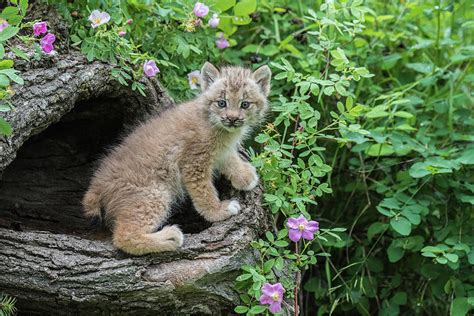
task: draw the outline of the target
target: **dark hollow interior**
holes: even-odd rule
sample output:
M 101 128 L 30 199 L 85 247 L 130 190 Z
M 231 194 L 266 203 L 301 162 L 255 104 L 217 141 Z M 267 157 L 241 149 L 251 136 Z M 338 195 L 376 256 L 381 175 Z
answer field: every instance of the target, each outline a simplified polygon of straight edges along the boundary
M 102 156 L 115 144 L 126 131 L 144 117 L 139 110 L 124 104 L 124 100 L 107 98 L 90 100 L 80 103 L 69 113 L 63 116 L 59 122 L 52 125 L 41 133 L 32 137 L 20 148 L 14 161 L 4 170 L 0 183 L 0 226 L 17 230 L 40 230 L 77 235 L 88 238 L 106 238 L 109 234 L 107 229 L 94 224 L 82 215 L 81 201 L 98 160 Z M 178 223 L 185 233 L 196 233 L 211 226 L 192 209 L 192 204 L 188 201 L 174 208 L 168 223 Z

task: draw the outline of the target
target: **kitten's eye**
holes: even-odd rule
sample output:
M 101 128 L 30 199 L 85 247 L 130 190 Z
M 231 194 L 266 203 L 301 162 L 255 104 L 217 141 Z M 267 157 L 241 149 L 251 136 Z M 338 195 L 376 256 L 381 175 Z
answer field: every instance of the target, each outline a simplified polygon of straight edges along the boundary
M 227 104 L 228 103 L 224 100 L 218 100 L 217 105 L 221 108 L 225 108 Z
M 244 109 L 248 109 L 250 106 L 250 102 L 246 101 L 242 101 L 244 102 L 241 102 L 241 108 Z

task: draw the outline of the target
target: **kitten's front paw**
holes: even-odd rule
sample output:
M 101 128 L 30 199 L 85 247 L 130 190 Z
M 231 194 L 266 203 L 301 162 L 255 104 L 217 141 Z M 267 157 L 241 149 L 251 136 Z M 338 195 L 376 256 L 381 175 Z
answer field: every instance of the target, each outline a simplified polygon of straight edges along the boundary
M 241 207 L 238 201 L 236 200 L 224 200 L 226 201 L 222 201 L 220 209 L 217 211 L 208 213 L 205 217 L 208 221 L 213 222 L 223 221 L 232 216 L 238 214 L 241 209 Z
M 228 204 L 226 209 L 230 214 L 235 215 L 239 213 L 241 209 L 240 203 L 236 200 L 230 200 Z
M 255 168 L 253 166 L 249 165 L 248 167 L 240 171 L 239 173 L 232 177 L 231 182 L 233 187 L 239 190 L 250 191 L 254 189 L 258 184 L 259 182 L 259 178 Z

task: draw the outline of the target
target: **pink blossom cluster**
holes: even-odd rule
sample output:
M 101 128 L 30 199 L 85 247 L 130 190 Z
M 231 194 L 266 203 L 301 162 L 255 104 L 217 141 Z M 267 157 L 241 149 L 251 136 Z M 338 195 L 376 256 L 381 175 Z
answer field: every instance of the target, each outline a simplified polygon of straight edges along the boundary
M 40 41 L 40 45 L 44 53 L 49 54 L 53 52 L 54 48 L 53 44 L 56 40 L 56 36 L 52 33 L 48 33 L 48 31 L 47 22 L 43 21 L 39 22 L 38 22 L 33 25 L 33 34 L 37 37 L 43 35 L 41 34 L 46 34 Z
M 205 17 L 209 12 L 209 7 L 204 4 L 200 2 L 196 2 L 194 7 L 193 12 L 197 19 L 193 24 L 196 26 L 200 26 L 202 23 L 201 18 Z M 218 38 L 216 41 L 216 47 L 220 49 L 224 49 L 230 46 L 230 44 L 226 38 L 224 37 L 223 33 L 220 33 Z M 208 25 L 212 28 L 218 28 L 220 21 L 218 14 L 214 13 L 208 21 Z

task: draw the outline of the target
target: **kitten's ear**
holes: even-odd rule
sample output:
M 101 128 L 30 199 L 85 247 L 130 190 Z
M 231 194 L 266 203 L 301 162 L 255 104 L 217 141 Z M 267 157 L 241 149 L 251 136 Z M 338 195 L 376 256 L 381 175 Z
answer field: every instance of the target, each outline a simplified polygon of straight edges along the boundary
M 267 96 L 269 95 L 270 89 L 271 71 L 269 67 L 265 65 L 257 69 L 253 74 L 254 78 L 256 82 L 260 87 L 262 92 Z
M 203 66 L 201 70 L 202 84 L 202 89 L 203 91 L 207 89 L 216 79 L 219 75 L 219 71 L 218 70 L 215 66 L 208 62 L 206 62 Z

